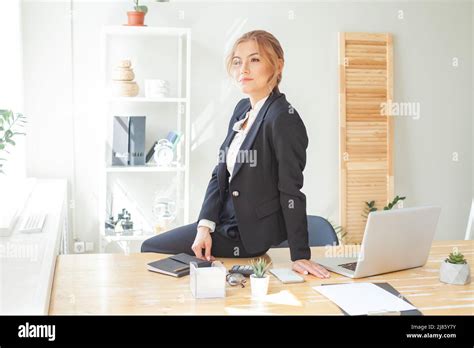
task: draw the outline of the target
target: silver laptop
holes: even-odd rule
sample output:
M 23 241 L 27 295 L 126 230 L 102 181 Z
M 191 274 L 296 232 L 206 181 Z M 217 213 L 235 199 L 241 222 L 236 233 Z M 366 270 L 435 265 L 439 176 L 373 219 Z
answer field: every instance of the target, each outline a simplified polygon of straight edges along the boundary
M 313 258 L 313 260 L 331 271 L 353 278 L 361 278 L 401 270 L 423 266 L 427 261 L 441 209 L 440 207 L 432 206 L 428 207 L 419 207 L 373 212 L 369 214 L 359 254 L 351 257 L 339 257 L 340 253 L 335 253 L 338 257 Z

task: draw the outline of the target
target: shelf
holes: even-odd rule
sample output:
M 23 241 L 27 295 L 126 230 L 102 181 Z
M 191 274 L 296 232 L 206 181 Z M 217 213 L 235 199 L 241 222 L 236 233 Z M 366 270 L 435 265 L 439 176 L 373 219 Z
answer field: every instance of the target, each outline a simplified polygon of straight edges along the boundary
M 107 166 L 106 170 L 108 173 L 125 172 L 174 172 L 179 171 L 184 172 L 186 167 L 182 166 L 162 167 L 154 165 L 146 165 L 144 166 Z
M 98 211 L 100 229 L 99 236 L 101 252 L 105 252 L 108 242 L 115 241 L 121 245 L 133 247 L 128 241 L 136 240 L 141 241 L 154 235 L 117 236 L 105 234 L 106 211 L 113 210 L 113 200 L 114 188 L 112 184 L 123 179 L 141 179 L 155 183 L 159 181 L 159 187 L 169 187 L 175 191 L 176 200 L 180 213 L 180 220 L 187 224 L 189 219 L 191 120 L 191 29 L 184 27 L 155 27 L 151 26 L 141 27 L 119 25 L 103 26 L 101 32 L 101 101 L 100 105 L 104 116 L 99 120 L 103 139 L 101 150 L 104 159 L 100 161 L 100 191 Z M 111 158 L 111 146 L 113 142 L 113 130 L 111 117 L 118 115 L 143 115 L 143 108 L 154 110 L 164 108 L 176 115 L 166 121 L 175 122 L 174 129 L 182 133 L 183 139 L 177 146 L 174 161 L 168 166 L 157 166 L 152 160 L 150 164 L 139 166 L 113 166 Z M 166 54 L 173 55 L 172 60 L 166 60 L 167 64 L 156 67 L 143 64 L 138 79 L 140 81 L 147 76 L 153 77 L 164 73 L 163 78 L 173 81 L 169 94 L 163 97 L 151 98 L 146 96 L 142 89 L 137 97 L 119 97 L 113 94 L 110 84 L 110 71 L 117 60 L 131 58 L 135 61 L 148 62 L 149 47 L 163 47 L 163 43 L 173 50 L 163 49 Z M 124 198 L 125 204 L 136 209 L 150 197 L 149 188 L 145 185 L 137 188 L 137 196 Z M 152 121 L 146 129 L 154 132 L 162 126 L 153 116 L 148 116 Z M 152 226 L 148 217 L 142 216 L 138 222 L 144 226 Z M 135 185 L 138 181 L 131 180 L 124 185 Z
M 176 98 L 172 97 L 158 98 L 136 97 L 111 97 L 107 100 L 110 102 L 132 103 L 186 103 L 190 101 L 186 98 Z
M 136 26 L 129 26 L 123 25 L 121 26 L 107 26 L 103 28 L 103 33 L 109 35 L 130 35 L 151 36 L 155 35 L 166 36 L 179 36 L 184 35 L 189 33 L 190 29 L 182 27 L 157 27 L 149 26 L 151 27 L 143 26 L 144 27 Z

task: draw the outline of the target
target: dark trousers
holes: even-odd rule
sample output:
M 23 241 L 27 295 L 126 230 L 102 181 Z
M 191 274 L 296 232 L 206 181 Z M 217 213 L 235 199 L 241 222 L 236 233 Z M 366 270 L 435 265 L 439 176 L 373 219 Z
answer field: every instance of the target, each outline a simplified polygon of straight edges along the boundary
M 239 257 L 243 258 L 259 256 L 265 254 L 267 249 L 255 254 L 251 254 L 246 251 L 241 241 L 239 231 L 232 200 L 230 193 L 226 189 L 226 198 L 219 216 L 219 222 L 217 223 L 215 231 L 211 233 L 212 241 L 211 255 L 218 257 L 238 258 Z M 186 253 L 190 255 L 195 255 L 191 247 L 194 242 L 197 231 L 197 223 L 193 223 L 185 225 L 155 236 L 144 241 L 141 247 L 141 252 L 153 252 L 165 254 L 173 254 Z

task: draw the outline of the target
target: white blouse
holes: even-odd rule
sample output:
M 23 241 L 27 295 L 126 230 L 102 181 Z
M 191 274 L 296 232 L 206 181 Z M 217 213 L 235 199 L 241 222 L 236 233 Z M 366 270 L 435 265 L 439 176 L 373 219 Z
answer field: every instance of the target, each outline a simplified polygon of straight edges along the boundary
M 230 174 L 229 178 L 229 182 L 230 182 L 239 150 L 256 118 L 258 113 L 268 97 L 268 95 L 256 102 L 253 108 L 247 112 L 246 117 L 239 121 L 235 122 L 232 129 L 237 132 L 233 138 L 231 143 L 226 154 L 226 163 L 227 169 Z M 205 219 L 201 219 L 198 224 L 198 227 L 203 226 L 210 228 L 211 232 L 214 232 L 216 224 L 215 222 Z M 245 129 L 242 129 L 242 124 L 248 119 Z

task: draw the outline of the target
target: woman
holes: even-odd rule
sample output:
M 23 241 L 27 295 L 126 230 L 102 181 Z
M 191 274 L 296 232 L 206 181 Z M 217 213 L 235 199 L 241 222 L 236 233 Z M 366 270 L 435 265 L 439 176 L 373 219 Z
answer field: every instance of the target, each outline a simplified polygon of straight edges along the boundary
M 311 256 L 308 240 L 306 206 L 306 197 L 300 190 L 303 185 L 303 171 L 306 163 L 307 133 L 301 118 L 278 89 L 284 64 L 284 55 L 281 45 L 273 35 L 265 31 L 257 30 L 246 33 L 236 41 L 226 61 L 228 72 L 238 84 L 242 92 L 250 97 L 238 102 L 231 118 L 226 138 L 220 148 L 219 161 L 212 174 L 197 222 L 177 228 L 146 240 L 142 246 L 142 252 L 153 252 L 169 254 L 188 253 L 202 259 L 212 260 L 216 257 L 252 257 L 262 255 L 272 246 L 288 240 L 294 270 L 303 274 L 312 274 L 321 278 L 329 277 L 329 271 L 309 260 Z

